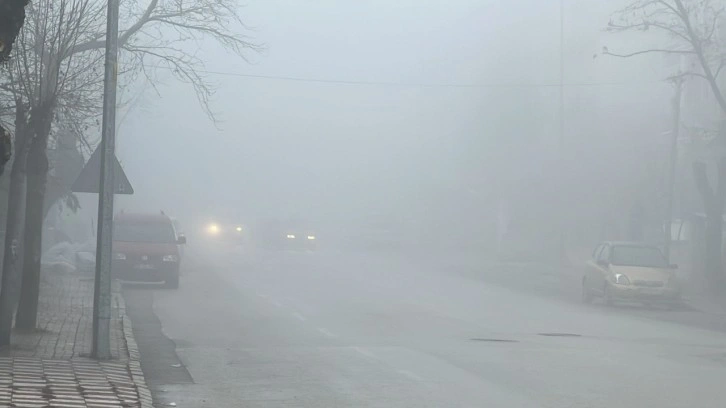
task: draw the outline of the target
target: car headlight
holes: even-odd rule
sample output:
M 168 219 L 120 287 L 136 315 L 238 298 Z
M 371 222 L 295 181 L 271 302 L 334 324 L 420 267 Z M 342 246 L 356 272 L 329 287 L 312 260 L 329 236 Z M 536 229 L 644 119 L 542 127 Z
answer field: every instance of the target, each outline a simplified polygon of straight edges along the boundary
M 211 234 L 211 235 L 215 235 L 219 233 L 220 229 L 218 225 L 216 224 L 210 224 L 207 229 L 207 232 Z
M 173 254 L 169 254 L 171 255 L 165 255 L 162 257 L 162 261 L 165 262 L 177 262 L 178 260 L 178 256 Z
M 308 235 L 307 238 L 309 240 L 314 240 L 317 238 L 313 235 Z
M 294 234 L 287 234 L 287 238 L 290 239 L 294 239 L 296 238 Z
M 616 284 L 625 285 L 630 285 L 630 283 L 629 279 L 626 275 L 617 273 L 616 275 L 615 273 L 615 282 Z
M 127 259 L 126 254 L 122 253 L 114 253 L 113 255 L 113 259 L 116 260 L 125 260 Z
M 241 226 L 237 226 L 236 229 L 237 232 L 242 232 L 242 228 Z

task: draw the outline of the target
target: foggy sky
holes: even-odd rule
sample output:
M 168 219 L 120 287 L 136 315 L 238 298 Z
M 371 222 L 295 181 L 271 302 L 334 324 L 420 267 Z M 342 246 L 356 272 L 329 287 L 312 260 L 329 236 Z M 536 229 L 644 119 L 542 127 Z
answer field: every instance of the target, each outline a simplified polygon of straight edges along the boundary
M 118 155 L 137 193 L 117 200 L 117 208 L 157 210 L 214 217 L 221 213 L 244 217 L 268 214 L 342 217 L 367 208 L 405 208 L 419 191 L 442 184 L 459 190 L 487 188 L 487 175 L 504 169 L 530 174 L 557 152 L 558 128 L 559 58 L 559 8 L 556 1 L 368 1 L 364 2 L 252 0 L 239 13 L 254 30 L 246 33 L 268 48 L 261 55 L 249 54 L 251 65 L 209 43 L 202 50 L 209 71 L 331 80 L 400 83 L 405 85 L 355 85 L 292 81 L 209 74 L 218 87 L 212 106 L 221 121 L 218 130 L 203 114 L 190 87 L 162 74 L 161 97 L 150 90 L 123 122 L 118 137 Z M 592 0 L 566 0 L 565 29 L 567 148 L 576 161 L 592 153 L 623 150 L 622 141 L 633 141 L 628 129 L 659 134 L 667 125 L 669 87 L 659 80 L 667 75 L 646 59 L 627 61 L 597 56 L 603 46 L 627 46 L 627 40 L 601 32 L 617 3 Z M 408 86 L 412 84 L 478 84 L 470 87 Z

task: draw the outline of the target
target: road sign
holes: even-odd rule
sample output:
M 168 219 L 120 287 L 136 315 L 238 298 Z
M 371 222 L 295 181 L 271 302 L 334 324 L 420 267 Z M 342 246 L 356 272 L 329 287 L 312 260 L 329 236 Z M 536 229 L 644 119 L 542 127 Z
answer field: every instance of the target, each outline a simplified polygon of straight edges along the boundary
M 85 193 L 99 193 L 99 189 L 101 152 L 99 147 L 93 153 L 72 186 L 72 192 Z M 113 155 L 114 177 L 114 182 L 115 186 L 114 194 L 123 194 L 132 195 L 134 191 L 117 158 Z

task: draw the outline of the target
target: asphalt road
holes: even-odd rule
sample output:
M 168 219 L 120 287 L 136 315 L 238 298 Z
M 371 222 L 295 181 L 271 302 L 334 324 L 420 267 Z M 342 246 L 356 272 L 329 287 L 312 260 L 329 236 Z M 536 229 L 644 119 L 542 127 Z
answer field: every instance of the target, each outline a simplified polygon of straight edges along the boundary
M 126 297 L 137 306 L 131 321 L 152 325 L 139 343 L 145 368 L 160 405 L 172 402 L 181 407 L 720 407 L 726 403 L 726 334 L 652 318 L 625 310 L 593 307 L 517 291 L 467 277 L 432 263 L 412 262 L 391 256 L 321 251 L 313 253 L 257 252 L 238 250 L 189 248 L 180 290 L 127 288 Z

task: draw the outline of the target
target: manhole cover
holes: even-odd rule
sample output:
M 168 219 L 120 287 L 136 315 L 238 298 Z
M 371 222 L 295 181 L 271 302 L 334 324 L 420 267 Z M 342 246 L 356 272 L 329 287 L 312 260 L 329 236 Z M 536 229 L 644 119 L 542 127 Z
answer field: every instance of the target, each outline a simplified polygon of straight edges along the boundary
M 489 338 L 472 338 L 471 341 L 486 342 L 495 342 L 512 343 L 516 343 L 517 341 L 518 340 L 509 339 Z
M 539 333 L 537 334 L 541 336 L 552 337 L 581 337 L 581 335 L 572 333 L 559 333 L 555 332 L 553 333 Z

